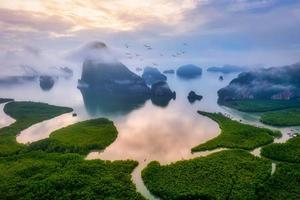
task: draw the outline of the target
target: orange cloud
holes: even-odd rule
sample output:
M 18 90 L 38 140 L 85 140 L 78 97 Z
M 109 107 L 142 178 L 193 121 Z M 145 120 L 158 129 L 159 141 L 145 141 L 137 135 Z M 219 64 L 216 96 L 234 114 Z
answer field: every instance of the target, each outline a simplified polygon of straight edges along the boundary
M 12 0 L 8 1 L 0 1 L 0 8 L 4 9 L 8 9 L 14 13 L 17 12 L 22 14 L 13 15 L 15 22 L 20 23 L 15 18 L 19 16 L 20 18 L 29 20 L 28 27 L 36 28 L 36 24 L 42 24 L 46 21 L 45 26 L 49 25 L 50 28 L 56 28 L 50 22 L 61 24 L 67 22 L 72 27 L 65 27 L 65 30 L 70 32 L 84 29 L 97 28 L 105 28 L 118 31 L 133 31 L 145 25 L 154 23 L 161 24 L 168 26 L 175 26 L 182 22 L 185 18 L 185 13 L 190 10 L 195 8 L 202 0 L 175 0 L 171 1 L 165 0 L 111 0 L 88 0 L 84 1 L 78 0 L 45 0 L 41 1 L 31 0 Z M 7 16 L 0 16 L 0 20 L 5 17 L 5 21 L 9 20 Z M 27 12 L 28 16 L 24 16 Z

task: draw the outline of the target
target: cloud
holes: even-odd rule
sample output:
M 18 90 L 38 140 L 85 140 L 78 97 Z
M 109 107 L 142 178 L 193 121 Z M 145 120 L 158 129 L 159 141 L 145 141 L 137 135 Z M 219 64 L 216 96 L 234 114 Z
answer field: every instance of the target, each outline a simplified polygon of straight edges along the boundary
M 296 62 L 300 55 L 300 26 L 300 3 L 296 0 L 161 0 L 88 0 L 84 1 L 78 0 L 47 0 L 43 1 L 29 0 L 12 0 L 8 1 L 0 1 L 0 49 L 3 53 L 7 51 L 18 52 L 25 47 L 33 60 L 37 57 L 54 57 L 58 63 L 64 60 L 66 53 L 74 52 L 90 41 L 103 41 L 113 50 L 118 49 L 117 57 L 126 63 L 128 61 L 124 55 L 126 51 L 141 54 L 144 60 L 142 63 L 131 59 L 130 64 L 141 65 L 147 65 L 153 61 L 168 66 L 194 62 L 213 65 L 232 64 L 245 65 L 258 63 L 274 65 L 277 61 L 281 64 Z M 160 53 L 170 55 L 180 50 L 186 50 L 187 54 L 182 58 L 158 57 Z M 153 51 L 147 51 L 142 47 L 146 43 L 153 45 Z M 84 54 L 82 50 L 73 60 L 79 62 Z M 131 45 L 129 50 L 124 47 L 125 42 Z M 183 49 L 182 44 L 186 42 L 190 45 Z M 51 58 L 49 62 L 55 64 L 55 60 Z M 31 61 L 20 59 L 25 62 L 31 63 Z
M 73 25 L 71 21 L 64 19 L 60 16 L 56 15 L 48 15 L 44 13 L 32 11 L 15 10 L 5 9 L 0 9 L 0 22 L 2 26 L 6 27 L 11 30 L 22 30 L 22 28 L 25 32 L 26 30 L 31 31 L 40 31 L 59 32 L 63 32 L 71 28 Z
M 118 62 L 116 58 L 110 48 L 108 48 L 106 44 L 102 42 L 98 41 L 93 41 L 70 52 L 66 55 L 66 58 L 72 61 L 79 62 L 77 63 L 82 63 L 87 59 L 103 63 L 114 63 Z
M 59 0 L 43 1 L 36 2 L 31 0 L 25 1 L 11 0 L 14 3 L 0 2 L 0 7 L 2 7 L 2 15 L 0 12 L 0 18 L 3 18 L 7 22 L 12 24 L 15 23 L 23 25 L 28 25 L 32 28 L 45 29 L 50 29 L 71 28 L 68 26 L 72 25 L 72 30 L 79 30 L 93 28 L 104 28 L 121 31 L 128 30 L 134 30 L 146 24 L 155 22 L 167 25 L 177 25 L 182 19 L 185 12 L 196 7 L 201 1 L 187 0 L 176 0 L 172 1 L 164 0 L 148 0 L 144 1 L 136 0 L 112 0 L 108 1 L 102 0 L 87 0 L 83 2 L 78 0 L 67 0 L 63 1 Z M 56 27 L 51 23 L 59 23 L 60 21 L 61 25 Z M 9 12 L 12 12 L 12 19 L 9 18 Z M 48 17 L 47 13 L 51 13 Z

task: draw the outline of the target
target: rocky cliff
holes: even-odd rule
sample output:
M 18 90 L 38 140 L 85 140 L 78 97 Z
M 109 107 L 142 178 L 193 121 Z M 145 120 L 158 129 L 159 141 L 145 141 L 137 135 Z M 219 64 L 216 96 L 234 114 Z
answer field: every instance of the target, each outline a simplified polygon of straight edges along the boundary
M 241 73 L 237 78 L 232 80 L 229 85 L 222 89 L 218 91 L 219 99 L 220 104 L 225 101 L 235 100 L 252 99 L 262 99 L 285 100 L 296 99 L 300 98 L 300 63 L 291 65 L 282 67 L 274 67 L 266 69 L 260 69 L 260 70 Z

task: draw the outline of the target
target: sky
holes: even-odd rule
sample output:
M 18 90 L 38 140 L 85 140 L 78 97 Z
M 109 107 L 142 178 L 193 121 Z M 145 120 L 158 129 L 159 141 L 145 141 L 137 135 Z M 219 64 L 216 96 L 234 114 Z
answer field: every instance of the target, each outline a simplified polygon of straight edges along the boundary
M 12 0 L 0 0 L 0 69 L 2 74 L 10 73 L 21 65 L 28 65 L 40 70 L 55 66 L 81 67 L 81 61 L 71 59 L 71 55 L 86 44 L 95 41 L 105 42 L 119 60 L 130 66 L 141 66 L 153 65 L 163 69 L 189 63 L 205 66 L 219 66 L 228 64 L 243 66 L 277 66 L 291 64 L 300 61 L 300 0 L 142 0 Z M 148 50 L 144 45 L 149 45 L 152 49 Z M 174 57 L 178 53 L 182 55 Z

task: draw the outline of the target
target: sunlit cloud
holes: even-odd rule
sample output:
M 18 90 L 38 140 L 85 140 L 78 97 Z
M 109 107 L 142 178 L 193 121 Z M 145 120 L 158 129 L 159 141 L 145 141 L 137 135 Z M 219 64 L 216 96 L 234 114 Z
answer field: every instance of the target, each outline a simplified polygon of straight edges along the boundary
M 120 31 L 125 31 L 134 30 L 151 23 L 164 24 L 168 26 L 177 25 L 184 20 L 185 13 L 199 5 L 200 3 L 206 1 L 188 0 L 176 0 L 172 1 L 160 0 L 148 0 L 144 1 L 136 0 L 129 0 L 125 1 L 121 0 L 112 0 L 108 1 L 104 0 L 88 0 L 84 1 L 76 0 L 55 0 L 43 1 L 29 0 L 25 1 L 21 0 L 14 0 L 10 1 L 0 1 L 0 7 L 3 9 L 2 12 L 12 12 L 13 19 L 10 18 L 7 13 L 3 13 L 0 15 L 1 21 L 13 24 L 15 22 L 24 24 L 27 22 L 28 27 L 34 27 L 37 25 L 52 19 L 53 23 L 67 23 L 72 27 L 63 27 L 68 31 L 75 31 L 83 29 L 98 28 L 105 28 Z M 55 28 L 50 24 L 44 23 L 44 27 Z M 18 21 L 14 18 L 18 16 L 20 21 Z

